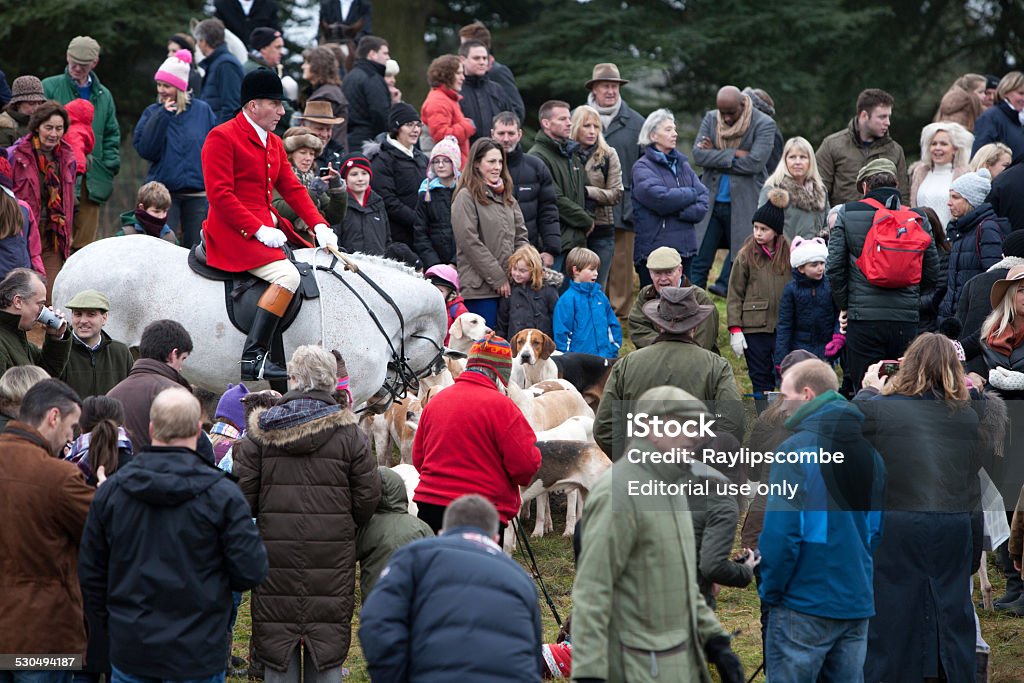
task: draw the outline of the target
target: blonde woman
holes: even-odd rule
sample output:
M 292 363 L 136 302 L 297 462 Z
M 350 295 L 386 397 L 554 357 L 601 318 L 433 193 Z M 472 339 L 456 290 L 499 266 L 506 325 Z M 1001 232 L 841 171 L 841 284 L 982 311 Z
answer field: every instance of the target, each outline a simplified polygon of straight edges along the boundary
M 948 122 L 930 123 L 921 130 L 921 160 L 910 167 L 911 182 L 910 205 L 914 207 L 928 207 L 935 211 L 945 229 L 952 217 L 947 205 L 951 183 L 958 177 L 969 171 L 968 166 L 973 135 L 958 123 Z
M 1004 278 L 993 283 L 990 298 L 993 309 L 982 325 L 980 332 L 983 354 L 988 371 L 987 383 L 1005 399 L 1018 399 L 1024 397 L 1024 286 L 1024 266 L 1013 266 Z
M 154 75 L 158 100 L 144 111 L 134 131 L 133 144 L 139 155 L 151 163 L 145 182 L 158 181 L 165 185 L 171 194 L 171 206 L 167 216 L 167 224 L 178 233 L 181 246 L 188 248 L 199 241 L 202 224 L 207 215 L 208 207 L 201 162 L 201 151 L 207 135 L 218 122 L 209 104 L 197 98 L 188 89 L 192 54 L 185 50 L 179 50 L 165 61 Z
M 818 170 L 813 148 L 808 140 L 800 136 L 791 138 L 785 143 L 781 159 L 775 170 L 765 182 L 759 195 L 758 205 L 762 206 L 767 202 L 769 190 L 782 188 L 789 194 L 790 202 L 785 211 L 784 234 L 791 241 L 798 236 L 809 240 L 820 234 L 828 208 L 828 198 Z
M 587 247 L 598 254 L 600 261 L 598 281 L 603 289 L 606 285 L 614 250 L 614 224 L 613 209 L 621 201 L 624 190 L 621 165 L 616 150 L 608 145 L 603 136 L 601 120 L 597 110 L 590 106 L 584 105 L 576 108 L 572 115 L 570 137 L 580 144 L 579 154 L 584 161 L 587 175 L 586 198 L 587 210 L 593 212 L 595 217 L 595 228 L 587 235 Z
M 996 142 L 984 145 L 975 152 L 971 160 L 969 167 L 971 171 L 977 171 L 983 168 L 988 170 L 993 180 L 1003 171 L 1007 169 L 1012 163 L 1013 154 L 1011 149 L 1003 143 Z

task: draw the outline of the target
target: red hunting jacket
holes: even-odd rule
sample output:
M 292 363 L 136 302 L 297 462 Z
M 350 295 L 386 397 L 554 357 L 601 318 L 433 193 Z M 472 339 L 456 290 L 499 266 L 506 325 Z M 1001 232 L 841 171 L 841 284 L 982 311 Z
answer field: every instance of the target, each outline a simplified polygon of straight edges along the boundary
M 284 258 L 281 249 L 268 248 L 254 237 L 260 226 L 279 227 L 294 245 L 311 246 L 294 231 L 289 221 L 279 215 L 270 203 L 275 189 L 309 226 L 327 222 L 316 209 L 307 192 L 294 175 L 280 138 L 272 132 L 268 134 L 266 147 L 262 144 L 256 131 L 241 112 L 235 118 L 216 127 L 209 134 L 202 149 L 202 166 L 210 210 L 203 227 L 206 244 L 207 261 L 210 266 L 231 272 L 247 271 Z

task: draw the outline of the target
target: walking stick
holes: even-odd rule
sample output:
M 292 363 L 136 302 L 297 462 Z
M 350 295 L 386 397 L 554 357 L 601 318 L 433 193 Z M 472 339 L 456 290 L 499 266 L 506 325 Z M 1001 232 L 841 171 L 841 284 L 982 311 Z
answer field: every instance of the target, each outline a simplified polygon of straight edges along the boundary
M 529 559 L 533 576 L 540 586 L 541 590 L 558 626 L 562 627 L 562 621 L 543 580 L 531 546 L 530 546 L 526 532 L 522 529 L 517 517 L 513 516 L 510 520 L 518 540 L 520 540 L 520 548 L 522 553 L 524 548 Z

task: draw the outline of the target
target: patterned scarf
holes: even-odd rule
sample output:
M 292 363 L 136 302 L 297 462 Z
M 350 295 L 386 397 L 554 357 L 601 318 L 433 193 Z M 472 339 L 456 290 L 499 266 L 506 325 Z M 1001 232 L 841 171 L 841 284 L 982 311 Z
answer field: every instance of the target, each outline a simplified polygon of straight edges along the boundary
M 717 116 L 716 127 L 716 141 L 715 148 L 721 150 L 738 148 L 752 121 L 753 105 L 749 96 L 742 95 L 744 104 L 742 113 L 735 123 L 730 126 L 725 125 L 720 112 Z
M 497 180 L 497 182 L 492 184 L 490 181 L 486 181 L 487 187 L 491 189 L 497 196 L 501 196 L 504 192 L 504 188 L 505 189 L 503 180 L 500 176 Z
M 58 241 L 65 231 L 66 219 L 64 212 L 61 191 L 61 184 L 58 172 L 56 159 L 50 159 L 41 149 L 41 143 L 38 135 L 33 135 L 32 140 L 39 170 L 43 176 L 43 182 L 48 214 L 48 221 L 43 231 L 44 235 L 48 232 L 52 233 L 55 251 L 60 251 Z

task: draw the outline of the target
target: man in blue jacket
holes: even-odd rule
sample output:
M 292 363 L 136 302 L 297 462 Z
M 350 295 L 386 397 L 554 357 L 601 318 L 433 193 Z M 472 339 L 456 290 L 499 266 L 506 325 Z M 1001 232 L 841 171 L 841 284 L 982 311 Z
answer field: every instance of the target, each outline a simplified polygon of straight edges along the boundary
M 268 556 L 242 492 L 226 473 L 200 457 L 195 450 L 201 431 L 201 411 L 199 402 L 184 388 L 168 388 L 156 396 L 150 412 L 151 445 L 97 489 L 82 536 L 78 571 L 90 632 L 109 633 L 112 681 L 189 680 L 206 683 L 222 682 L 229 651 L 228 625 L 232 609 L 232 591 L 241 592 L 256 587 L 268 573 Z
M 207 103 L 214 112 L 218 124 L 232 120 L 243 104 L 240 100 L 241 89 L 244 73 L 242 65 L 230 52 L 225 41 L 225 27 L 220 19 L 207 19 L 198 23 L 193 31 L 197 46 L 203 55 L 202 66 L 205 71 L 202 89 L 199 98 Z
M 494 506 L 480 495 L 465 495 L 452 502 L 445 511 L 440 537 L 416 541 L 396 551 L 362 606 L 359 636 L 372 680 L 393 683 L 414 680 L 420 683 L 493 680 L 540 681 L 541 627 L 536 590 L 528 574 L 513 560 L 504 554 L 498 544 L 498 513 Z
M 873 575 L 873 552 L 880 541 L 885 474 L 882 458 L 862 435 L 863 414 L 838 393 L 838 379 L 825 362 L 815 359 L 797 363 L 784 374 L 781 388 L 788 418 L 784 425 L 794 434 L 776 448 L 776 453 L 799 453 L 799 462 L 774 462 L 770 469 L 770 492 L 759 547 L 762 552 L 760 598 L 769 609 L 765 649 L 766 672 L 770 680 L 833 683 L 861 680 L 867 648 L 868 621 L 874 614 Z M 843 462 L 823 463 L 820 452 L 843 453 Z M 802 635 L 809 633 L 816 634 L 810 642 Z

